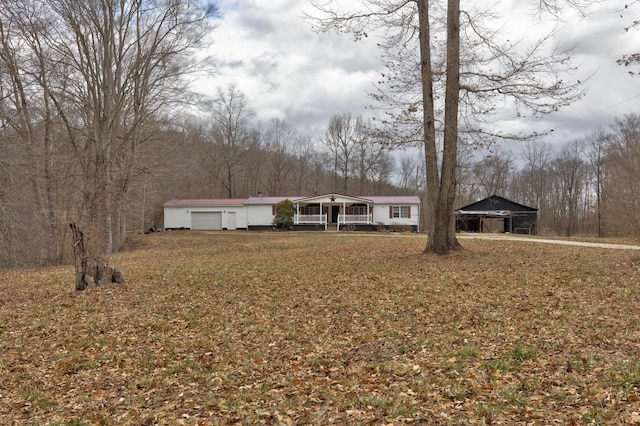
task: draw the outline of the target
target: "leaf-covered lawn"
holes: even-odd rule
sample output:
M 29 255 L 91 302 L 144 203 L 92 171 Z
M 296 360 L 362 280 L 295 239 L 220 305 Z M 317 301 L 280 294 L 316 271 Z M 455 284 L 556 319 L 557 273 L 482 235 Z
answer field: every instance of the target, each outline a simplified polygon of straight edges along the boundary
M 137 237 L 131 250 L 111 257 L 111 264 L 123 269 L 128 283 L 75 293 L 73 266 L 0 272 L 0 424 L 118 425 L 185 424 L 430 424 L 640 424 L 640 253 L 632 250 L 612 250 L 518 242 L 463 240 L 465 250 L 446 257 L 421 255 L 426 237 L 413 235 L 334 233 L 216 233 L 172 232 Z

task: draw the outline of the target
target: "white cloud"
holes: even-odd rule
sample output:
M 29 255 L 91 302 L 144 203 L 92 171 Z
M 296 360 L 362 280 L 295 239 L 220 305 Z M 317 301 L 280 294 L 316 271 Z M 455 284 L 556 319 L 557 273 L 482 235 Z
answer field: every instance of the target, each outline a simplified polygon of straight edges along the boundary
M 632 53 L 635 49 L 640 52 L 640 33 L 634 30 L 625 33 L 624 26 L 634 19 L 629 10 L 620 17 L 620 11 L 624 9 L 624 1 L 609 0 L 592 9 L 590 14 L 582 18 L 575 13 L 565 16 L 564 22 L 555 25 L 556 31 L 554 41 L 559 48 L 568 50 L 572 57 L 572 64 L 578 67 L 575 74 L 566 78 L 587 81 L 588 91 L 582 99 L 552 115 L 539 118 L 528 117 L 523 119 L 506 122 L 503 125 L 547 135 L 543 139 L 557 146 L 584 137 L 589 133 L 600 128 L 606 128 L 614 122 L 615 117 L 620 117 L 627 113 L 640 112 L 640 78 L 629 76 L 627 70 L 615 62 L 625 54 Z M 514 142 L 504 144 L 517 149 L 523 144 Z
M 372 90 L 371 81 L 379 75 L 380 67 L 374 40 L 366 40 L 355 43 L 350 37 L 314 33 L 304 18 L 303 7 L 309 9 L 309 4 L 295 0 L 223 0 L 219 4 L 223 19 L 218 22 L 211 51 L 218 69 L 218 74 L 214 79 L 200 82 L 199 87 L 202 92 L 214 95 L 217 88 L 233 83 L 248 96 L 260 120 L 266 121 L 272 118 L 288 118 L 304 134 L 317 135 L 334 112 L 363 112 L 366 104 L 371 103 L 365 95 Z
M 259 119 L 265 121 L 275 117 L 289 119 L 303 133 L 314 136 L 319 135 L 332 113 L 341 112 L 363 113 L 365 105 L 372 103 L 367 95 L 383 70 L 378 60 L 379 52 L 376 48 L 376 40 L 372 38 L 357 42 L 347 35 L 315 34 L 303 19 L 303 12 L 311 10 L 308 1 L 290 0 L 219 0 L 218 4 L 224 18 L 218 23 L 211 50 L 219 69 L 219 74 L 213 80 L 201 83 L 202 91 L 214 95 L 217 87 L 224 87 L 233 81 L 249 97 Z M 625 33 L 624 29 L 635 17 L 625 14 L 621 19 L 619 13 L 624 7 L 624 0 L 608 0 L 582 20 L 577 14 L 566 15 L 565 22 L 554 26 L 558 29 L 555 40 L 561 48 L 573 48 L 574 64 L 581 66 L 575 78 L 583 78 L 592 74 L 589 92 L 584 99 L 552 116 L 541 119 L 526 118 L 507 124 L 541 132 L 555 128 L 549 139 L 555 142 L 580 137 L 599 126 L 607 126 L 613 122 L 613 117 L 637 110 L 640 105 L 640 97 L 631 99 L 636 94 L 640 95 L 640 79 L 629 77 L 624 68 L 616 64 L 616 60 L 640 45 L 640 33 L 634 30 Z M 502 4 L 509 18 L 505 24 L 505 30 L 519 31 L 514 40 L 536 33 L 542 25 L 546 29 L 553 27 L 549 21 L 542 23 L 532 21 L 522 0 L 513 0 Z

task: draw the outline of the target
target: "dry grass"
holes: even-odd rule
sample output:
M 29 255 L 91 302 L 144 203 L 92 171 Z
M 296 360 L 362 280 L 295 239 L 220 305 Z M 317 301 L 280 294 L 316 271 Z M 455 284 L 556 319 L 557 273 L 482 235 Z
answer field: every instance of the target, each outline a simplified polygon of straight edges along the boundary
M 446 257 L 421 256 L 424 236 L 303 233 L 202 233 L 174 232 L 138 237 L 130 251 L 111 257 L 111 263 L 124 269 L 128 283 L 75 293 L 72 267 L 0 272 L 0 423 L 45 425 L 238 424 L 601 424 L 640 423 L 640 254 L 636 251 L 595 249 L 519 242 L 464 240 L 465 250 Z

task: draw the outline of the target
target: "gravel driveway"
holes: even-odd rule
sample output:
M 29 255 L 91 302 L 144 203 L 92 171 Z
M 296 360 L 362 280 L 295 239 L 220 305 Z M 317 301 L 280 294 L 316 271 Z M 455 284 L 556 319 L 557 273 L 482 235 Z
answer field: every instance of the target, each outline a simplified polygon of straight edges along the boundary
M 605 243 L 585 242 L 564 240 L 560 239 L 548 239 L 533 237 L 520 237 L 507 234 L 457 234 L 457 237 L 463 239 L 486 239 L 501 240 L 518 241 L 542 243 L 552 244 L 569 245 L 589 247 L 634 250 L 640 250 L 640 245 L 613 244 Z

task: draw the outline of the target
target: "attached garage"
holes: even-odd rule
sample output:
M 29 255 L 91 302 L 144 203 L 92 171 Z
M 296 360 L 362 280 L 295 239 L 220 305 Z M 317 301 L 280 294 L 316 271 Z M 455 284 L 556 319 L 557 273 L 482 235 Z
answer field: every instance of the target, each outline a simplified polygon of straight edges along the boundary
M 225 230 L 246 229 L 247 227 L 245 200 L 229 199 L 217 200 L 219 199 L 198 199 L 194 200 L 186 199 L 182 200 L 178 199 L 174 199 L 164 204 L 164 226 L 165 230 L 180 229 L 205 230 Z
M 191 212 L 191 230 L 222 230 L 222 212 Z

